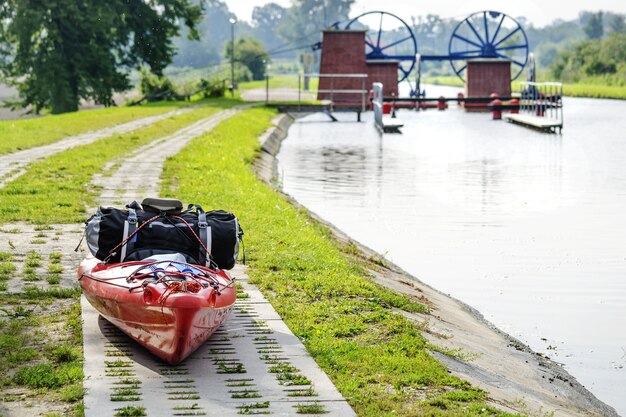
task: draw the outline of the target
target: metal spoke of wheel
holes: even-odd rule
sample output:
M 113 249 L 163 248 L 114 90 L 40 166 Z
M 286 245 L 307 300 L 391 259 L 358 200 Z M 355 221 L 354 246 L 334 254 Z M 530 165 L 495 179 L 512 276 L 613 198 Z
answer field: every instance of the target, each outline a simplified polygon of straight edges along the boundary
M 526 45 L 515 45 L 511 46 L 500 47 L 496 50 L 500 51 L 507 50 L 511 50 L 527 48 L 529 47 Z
M 521 27 L 518 27 L 502 39 L 493 45 L 496 47 L 498 46 L 505 41 L 515 34 L 517 32 L 521 30 Z
M 490 42 L 492 43 L 495 42 L 496 39 L 502 26 L 503 21 L 504 22 L 506 15 L 502 14 L 502 16 L 495 32 Z
M 384 14 L 381 11 L 380 16 L 380 20 L 378 34 L 377 45 L 375 45 L 379 48 L 380 48 L 380 44 L 381 36 L 383 31 L 382 27 L 382 23 Z
M 483 53 L 482 52 L 482 50 L 471 50 L 467 51 L 464 51 L 458 52 L 454 55 L 465 56 L 480 56 L 479 54 Z M 476 55 L 477 54 L 479 55 Z
M 416 64 L 417 44 L 413 33 L 409 25 L 397 16 L 383 11 L 372 11 L 360 15 L 353 19 L 346 25 L 345 29 L 350 29 L 353 24 L 359 23 L 360 25 L 370 29 L 365 33 L 366 59 L 387 60 L 398 61 L 398 82 L 403 81 L 409 77 Z M 383 21 L 388 27 L 391 21 L 399 26 L 399 29 L 389 32 L 384 30 L 383 25 Z M 371 34 L 377 26 L 379 32 L 375 35 Z M 393 39 L 398 34 L 399 39 Z M 365 22 L 369 19 L 370 25 Z M 391 35 L 392 39 L 388 39 Z
M 412 38 L 412 36 L 408 36 L 400 40 L 394 42 L 390 44 L 385 46 L 386 47 L 381 48 L 381 50 L 384 50 L 399 44 L 408 40 Z
M 483 22 L 485 30 L 485 43 L 489 43 L 489 38 L 490 40 L 489 33 L 489 26 L 487 20 L 487 11 L 483 12 Z
M 463 72 L 466 67 L 455 61 L 464 59 L 489 58 L 502 58 L 510 61 L 520 68 L 512 78 L 517 78 L 521 73 L 528 60 L 528 40 L 522 28 L 516 20 L 502 13 L 494 11 L 483 11 L 475 13 L 458 23 L 452 34 L 449 44 L 449 57 L 452 68 L 459 78 L 463 79 Z
M 523 67 L 525 64 L 521 62 L 514 60 L 513 60 L 509 57 L 503 54 L 497 53 L 498 57 L 509 60 L 511 60 L 511 62 L 519 66 Z
M 467 21 L 468 26 L 469 26 L 480 42 L 480 43 L 484 45 L 485 43 L 485 42 L 479 34 L 475 28 L 470 21 Z
M 478 44 L 464 37 L 457 34 L 454 34 L 453 37 L 461 40 L 469 44 L 477 47 L 482 49 L 482 47 L 483 45 Z

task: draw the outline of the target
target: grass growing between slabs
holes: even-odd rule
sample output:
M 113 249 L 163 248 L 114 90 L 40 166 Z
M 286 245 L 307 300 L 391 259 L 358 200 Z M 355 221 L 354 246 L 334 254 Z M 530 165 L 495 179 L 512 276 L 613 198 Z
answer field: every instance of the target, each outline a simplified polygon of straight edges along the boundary
M 157 139 L 174 133 L 182 128 L 191 124 L 218 111 L 222 108 L 231 106 L 231 102 L 221 102 L 220 106 L 210 106 L 200 107 L 189 112 L 163 120 L 145 128 L 127 134 L 111 136 L 87 145 L 79 146 L 51 156 L 30 166 L 25 174 L 10 182 L 0 189 L 0 224 L 16 221 L 26 221 L 38 224 L 71 223 L 79 223 L 85 221 L 87 216 L 86 206 L 96 206 L 96 197 L 100 190 L 88 187 L 93 175 L 102 171 L 107 163 Z
M 130 151 L 172 133 L 220 110 L 242 102 L 225 99 L 205 101 L 205 105 L 184 114 L 166 119 L 151 126 L 125 135 L 115 135 L 90 144 L 73 148 L 32 164 L 24 175 L 6 184 L 0 190 L 0 230 L 9 240 L 0 243 L 0 415 L 13 415 L 12 410 L 26 410 L 28 415 L 83 417 L 82 327 L 80 313 L 79 290 L 58 287 L 65 270 L 62 263 L 63 253 L 24 249 L 24 243 L 14 243 L 10 235 L 20 233 L 20 228 L 9 223 L 14 221 L 38 223 L 29 247 L 39 242 L 46 245 L 48 235 L 44 232 L 53 230 L 51 223 L 82 223 L 86 218 L 85 206 L 94 204 L 98 191 L 90 186 L 93 175 L 102 172 L 104 167 Z M 38 119 L 41 129 L 54 129 L 57 122 L 56 116 Z M 77 122 L 88 124 L 93 112 L 81 112 L 73 115 Z M 52 289 L 46 290 L 38 288 L 41 283 Z M 0 134 L 0 143 L 9 136 Z M 110 109 L 124 113 L 127 109 Z M 122 414 L 133 410 L 122 409 Z
M 351 254 L 353 248 L 336 243 L 328 229 L 311 218 L 306 211 L 295 207 L 284 197 L 256 178 L 251 165 L 260 150 L 257 139 L 270 125 L 275 113 L 267 109 L 250 109 L 225 121 L 208 134 L 195 139 L 177 156 L 168 160 L 165 166 L 162 195 L 179 198 L 187 203 L 199 203 L 206 209 L 224 209 L 236 213 L 245 231 L 246 257 L 252 281 L 260 287 L 290 328 L 304 343 L 308 350 L 360 416 L 374 417 L 404 415 L 456 416 L 461 414 L 470 416 L 509 415 L 486 405 L 486 394 L 451 374 L 428 353 L 428 349 L 438 349 L 420 335 L 420 327 L 399 314 L 399 310 L 415 313 L 427 312 L 427 308 L 416 301 L 388 290 L 374 283 L 367 268 L 373 266 Z
M 75 135 L 86 132 L 131 121 L 135 119 L 161 114 L 181 107 L 185 107 L 196 103 L 184 102 L 162 102 L 132 107 L 109 108 L 76 112 L 30 119 L 0 121 L 0 155 L 44 145 L 60 140 L 67 136 Z
M 79 298 L 80 290 L 67 290 L 43 291 L 32 289 L 22 294 L 0 295 L 0 368 L 0 400 L 4 409 L 30 407 L 32 414 L 51 413 L 45 415 L 82 416 L 83 412 L 82 328 Z

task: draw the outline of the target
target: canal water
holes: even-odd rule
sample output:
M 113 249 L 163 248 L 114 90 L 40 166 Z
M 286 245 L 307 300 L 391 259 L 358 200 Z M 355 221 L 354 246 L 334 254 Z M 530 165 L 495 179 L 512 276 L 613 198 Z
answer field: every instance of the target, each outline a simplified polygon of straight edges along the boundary
M 542 133 L 490 118 L 491 114 L 467 114 L 453 104 L 448 111 L 398 111 L 398 116 L 405 124 L 401 134 L 383 134 L 375 128 L 371 112 L 358 124 L 355 114 L 340 114 L 341 122 L 331 123 L 326 115 L 311 115 L 297 121 L 290 129 L 279 155 L 279 171 L 284 191 L 311 210 L 358 241 L 370 247 L 426 283 L 474 307 L 499 328 L 527 343 L 530 347 L 560 363 L 600 399 L 626 417 L 626 193 L 626 101 L 565 98 L 565 126 L 562 135 Z M 428 87 L 427 96 L 456 96 L 457 90 Z

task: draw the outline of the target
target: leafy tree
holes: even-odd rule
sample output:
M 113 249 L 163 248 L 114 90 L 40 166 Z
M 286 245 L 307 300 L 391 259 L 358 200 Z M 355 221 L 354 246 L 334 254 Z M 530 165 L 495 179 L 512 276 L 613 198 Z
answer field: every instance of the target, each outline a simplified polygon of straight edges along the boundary
M 287 16 L 283 25 L 279 27 L 279 31 L 282 36 L 297 45 L 308 43 L 312 44 L 321 39 L 321 30 L 329 27 L 334 23 L 348 20 L 351 6 L 354 4 L 355 0 L 292 0 L 292 7 L 289 8 Z
M 612 16 L 611 17 L 609 21 L 609 28 L 611 33 L 626 33 L 626 23 L 625 16 L 620 14 L 616 14 Z
M 140 92 L 145 96 L 148 101 L 158 101 L 171 99 L 177 97 L 174 85 L 170 79 L 162 75 L 161 76 L 151 73 L 144 66 L 141 70 L 141 76 L 139 84 Z
M 269 61 L 269 56 L 259 41 L 253 38 L 245 37 L 241 37 L 235 43 L 235 60 L 246 66 L 250 70 L 253 80 L 261 80 L 265 78 L 266 63 Z M 231 43 L 228 41 L 225 54 L 229 60 L 232 55 Z
M 92 99 L 99 104 L 113 105 L 112 93 L 129 89 L 129 71 L 145 62 L 155 74 L 160 74 L 171 61 L 174 50 L 171 38 L 179 33 L 181 20 L 190 29 L 189 36 L 196 37 L 195 25 L 201 13 L 201 7 L 190 4 L 190 0 L 87 0 L 5 0 L 0 3 L 0 75 L 18 89 L 22 106 L 32 106 L 36 112 L 49 107 L 54 114 L 77 110 L 80 99 Z
M 589 18 L 583 29 L 585 33 L 589 39 L 600 39 L 604 36 L 603 17 L 603 12 L 600 11 L 596 13 L 592 13 Z
M 254 7 L 252 17 L 252 23 L 255 37 L 262 42 L 267 50 L 280 50 L 285 41 L 279 34 L 277 28 L 283 25 L 287 14 L 287 9 L 275 3 L 269 3 L 260 7 L 258 6 Z
M 582 80 L 593 80 L 600 81 L 604 84 L 612 84 L 623 85 L 626 78 L 626 34 L 612 34 L 606 38 L 598 40 L 584 40 L 559 53 L 551 68 L 553 74 L 557 79 L 568 82 L 578 82 Z
M 231 29 L 229 20 L 237 17 L 228 8 L 228 7 L 222 0 L 202 0 L 204 13 L 196 26 L 197 31 L 199 34 L 199 41 L 190 41 L 184 32 L 173 40 L 178 51 L 173 60 L 173 65 L 179 67 L 189 67 L 199 68 L 209 66 L 214 66 L 223 60 L 224 42 L 230 42 L 231 35 L 230 34 Z M 238 36 L 251 34 L 252 30 L 246 22 L 241 21 L 237 21 L 235 28 L 236 34 Z
M 557 55 L 558 51 L 558 47 L 552 43 L 547 42 L 543 43 L 536 48 L 535 49 L 535 54 L 537 58 L 536 63 L 540 66 L 545 68 L 550 66 L 554 61 Z

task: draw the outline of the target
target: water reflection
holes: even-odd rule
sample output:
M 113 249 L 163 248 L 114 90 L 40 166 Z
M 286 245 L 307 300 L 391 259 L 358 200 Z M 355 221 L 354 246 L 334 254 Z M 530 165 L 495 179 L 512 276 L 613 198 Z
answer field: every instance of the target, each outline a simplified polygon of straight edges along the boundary
M 353 123 L 354 115 L 346 115 L 347 123 L 327 123 L 327 116 L 312 116 L 293 125 L 279 155 L 285 192 L 356 239 L 383 254 L 424 281 L 476 307 L 494 324 L 562 363 L 601 399 L 626 414 L 626 400 L 621 389 L 626 383 L 626 272 L 626 218 L 622 215 L 626 206 L 626 141 L 621 132 L 626 131 L 626 103 L 600 100 L 566 99 L 567 121 L 563 136 L 543 134 L 502 122 L 492 121 L 489 114 L 467 114 L 453 109 L 443 112 L 398 113 L 405 123 L 402 135 L 381 135 L 367 117 L 363 123 Z

